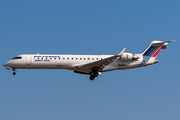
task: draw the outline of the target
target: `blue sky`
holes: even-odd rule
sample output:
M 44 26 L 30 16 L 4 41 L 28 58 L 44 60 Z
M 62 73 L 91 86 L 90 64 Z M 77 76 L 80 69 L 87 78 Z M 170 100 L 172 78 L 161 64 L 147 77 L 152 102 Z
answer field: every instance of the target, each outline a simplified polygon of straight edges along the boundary
M 149 1 L 137 0 L 138 1 L 128 0 L 124 1 L 116 0 L 111 1 L 105 0 L 86 1 L 82 0 L 73 1 L 69 0 L 63 1 L 47 1 L 39 0 L 25 1 L 19 0 L 15 1 L 10 0 L 6 1 L 0 1 L 0 40 L 1 58 L 0 60 L 1 66 L 10 59 L 20 54 L 96 54 L 117 54 L 126 46 L 126 52 L 137 53 L 141 53 L 148 45 L 153 40 L 178 40 L 169 44 L 167 50 L 161 50 L 157 58 L 160 62 L 154 65 L 145 67 L 128 70 L 122 70 L 103 73 L 93 81 L 89 81 L 89 76 L 76 74 L 71 71 L 63 70 L 18 70 L 17 75 L 13 76 L 11 71 L 6 70 L 3 66 L 0 67 L 0 120 L 37 120 L 41 119 L 46 120 L 54 119 L 59 120 L 87 120 L 98 119 L 108 120 L 112 119 L 117 120 L 121 119 L 126 120 L 167 120 L 171 119 L 175 120 L 179 120 L 180 106 L 180 89 L 179 70 L 180 66 L 179 62 L 180 56 L 179 57 L 180 14 L 179 1 L 173 0 L 153 0 Z

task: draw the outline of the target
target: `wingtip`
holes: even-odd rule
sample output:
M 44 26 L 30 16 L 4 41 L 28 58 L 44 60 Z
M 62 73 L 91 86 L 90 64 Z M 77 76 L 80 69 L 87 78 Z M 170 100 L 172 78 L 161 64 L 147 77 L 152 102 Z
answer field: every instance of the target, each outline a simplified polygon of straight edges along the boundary
M 124 52 L 126 49 L 125 47 L 118 55 L 119 56 L 121 56 Z

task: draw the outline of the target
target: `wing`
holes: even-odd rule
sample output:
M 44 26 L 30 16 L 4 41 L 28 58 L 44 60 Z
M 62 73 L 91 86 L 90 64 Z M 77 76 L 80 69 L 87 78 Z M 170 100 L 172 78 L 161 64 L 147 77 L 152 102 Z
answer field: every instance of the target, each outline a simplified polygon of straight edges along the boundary
M 119 54 L 106 58 L 105 59 L 90 63 L 78 66 L 76 66 L 77 70 L 73 72 L 87 74 L 90 74 L 94 68 L 97 72 L 101 72 L 105 67 L 113 62 L 113 60 L 123 55 L 123 54 L 125 50 L 125 47 Z

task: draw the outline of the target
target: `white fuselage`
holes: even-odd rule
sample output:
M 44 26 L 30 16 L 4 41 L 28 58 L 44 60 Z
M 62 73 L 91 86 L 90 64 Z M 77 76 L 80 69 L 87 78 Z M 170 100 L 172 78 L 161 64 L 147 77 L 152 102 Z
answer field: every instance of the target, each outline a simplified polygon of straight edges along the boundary
M 16 69 L 65 69 L 74 71 L 76 73 L 85 74 L 90 75 L 89 80 L 93 80 L 102 72 L 104 72 L 114 70 L 119 70 L 135 68 L 149 65 L 154 64 L 159 62 L 159 61 L 155 59 L 161 49 L 166 49 L 166 45 L 170 42 L 174 42 L 172 41 L 165 41 L 167 42 L 159 41 L 152 41 L 148 47 L 140 54 L 125 53 L 125 48 L 120 52 L 116 55 L 57 55 L 37 54 L 25 54 L 15 57 L 3 65 L 6 69 L 10 70 L 11 68 L 14 72 L 13 73 L 14 76 L 16 73 Z
M 19 56 L 9 61 L 2 66 L 18 69 L 61 69 L 74 70 L 74 71 L 78 70 L 77 66 L 95 62 L 112 56 L 114 55 L 56 55 L 38 54 L 22 54 L 24 55 L 19 55 Z M 113 60 L 113 62 L 105 67 L 101 72 L 102 72 L 119 69 L 128 69 L 133 68 L 140 67 L 152 64 L 159 62 L 153 58 L 145 57 L 140 54 L 135 54 L 140 58 L 136 60 L 127 61 L 123 61 L 118 58 Z

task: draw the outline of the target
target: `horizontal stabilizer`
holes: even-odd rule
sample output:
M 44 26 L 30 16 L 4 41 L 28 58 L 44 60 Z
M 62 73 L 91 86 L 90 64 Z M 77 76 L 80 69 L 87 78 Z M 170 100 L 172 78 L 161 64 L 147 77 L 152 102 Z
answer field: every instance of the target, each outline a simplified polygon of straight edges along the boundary
M 173 40 L 171 41 L 159 42 L 155 43 L 157 42 L 151 44 L 154 46 L 161 46 L 168 45 L 168 43 L 177 41 L 175 40 Z

